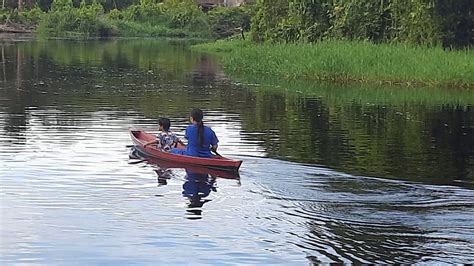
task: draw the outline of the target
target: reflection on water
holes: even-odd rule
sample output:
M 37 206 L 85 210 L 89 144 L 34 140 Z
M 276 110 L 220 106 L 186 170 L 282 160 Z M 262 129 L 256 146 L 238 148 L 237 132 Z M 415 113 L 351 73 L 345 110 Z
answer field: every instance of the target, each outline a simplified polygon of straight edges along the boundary
M 207 174 L 203 174 L 195 173 L 190 171 L 186 171 L 186 180 L 183 186 L 183 196 L 189 198 L 188 212 L 199 217 L 193 217 L 193 219 L 199 218 L 202 213 L 201 209 L 205 203 L 211 200 L 206 199 L 212 191 L 217 192 L 215 185 L 216 179 L 215 177 L 212 177 Z
M 233 171 L 219 170 L 208 168 L 201 166 L 187 165 L 175 162 L 165 161 L 142 157 L 141 156 L 138 149 L 133 146 L 129 158 L 134 159 L 139 159 L 139 161 L 132 162 L 133 164 L 146 162 L 157 167 L 154 170 L 157 176 L 158 187 L 164 186 L 168 185 L 169 180 L 177 176 L 173 171 L 173 169 L 184 169 L 185 173 L 182 193 L 189 201 L 187 205 L 187 212 L 192 215 L 187 218 L 192 219 L 200 219 L 202 214 L 202 208 L 205 203 L 211 201 L 211 200 L 207 198 L 212 191 L 217 192 L 216 178 L 233 179 L 238 181 L 237 185 L 240 185 L 240 177 L 238 172 Z
M 187 50 L 185 43 L 148 40 L 99 41 L 1 42 L 0 133 L 0 263 L 106 264 L 183 264 L 187 263 L 214 264 L 218 261 L 229 264 L 296 264 L 337 262 L 382 263 L 468 263 L 474 261 L 474 194 L 473 93 L 463 90 L 380 88 L 302 84 L 289 84 L 245 85 L 234 82 L 225 76 L 219 64 L 211 57 Z M 202 107 L 206 113 L 205 122 L 214 129 L 221 140 L 220 154 L 244 160 L 239 177 L 196 169 L 183 169 L 161 163 L 128 159 L 130 141 L 128 127 L 139 127 L 151 132 L 157 131 L 157 117 L 167 116 L 173 121 L 173 131 L 182 134 L 188 122 L 186 118 L 191 107 Z

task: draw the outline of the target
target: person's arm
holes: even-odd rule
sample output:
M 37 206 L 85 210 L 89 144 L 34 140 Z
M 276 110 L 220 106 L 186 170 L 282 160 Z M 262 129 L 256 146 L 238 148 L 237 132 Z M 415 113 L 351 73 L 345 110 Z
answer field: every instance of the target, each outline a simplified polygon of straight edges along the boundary
M 214 131 L 211 130 L 212 134 L 211 145 L 211 151 L 212 151 L 218 155 L 220 155 L 217 152 L 218 147 L 218 143 L 219 141 Z
M 183 142 L 182 142 L 180 138 L 176 136 L 174 136 L 173 145 L 175 147 L 177 147 L 178 144 L 180 144 L 184 146 L 185 146 L 187 145 Z
M 158 138 L 154 140 L 146 143 L 144 145 L 145 148 L 150 145 L 159 143 L 159 139 Z

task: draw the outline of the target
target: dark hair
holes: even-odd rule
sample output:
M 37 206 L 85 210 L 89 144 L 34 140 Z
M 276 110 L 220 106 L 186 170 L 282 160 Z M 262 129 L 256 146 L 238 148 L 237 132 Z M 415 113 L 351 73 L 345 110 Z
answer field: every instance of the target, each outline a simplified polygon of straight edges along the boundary
M 171 124 L 170 120 L 166 118 L 161 118 L 158 120 L 158 124 L 161 126 L 163 126 L 163 128 L 165 131 L 169 131 Z
M 191 116 L 198 126 L 198 134 L 200 145 L 203 145 L 204 143 L 204 125 L 202 119 L 203 121 L 203 111 L 199 109 L 196 108 L 191 111 Z

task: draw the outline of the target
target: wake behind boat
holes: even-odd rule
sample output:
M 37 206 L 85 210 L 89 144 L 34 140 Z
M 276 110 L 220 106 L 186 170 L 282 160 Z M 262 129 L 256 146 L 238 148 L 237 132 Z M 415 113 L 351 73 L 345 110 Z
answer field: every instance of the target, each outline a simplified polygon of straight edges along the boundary
M 215 155 L 211 158 L 207 158 L 195 157 L 170 153 L 162 151 L 155 146 L 151 146 L 144 147 L 144 144 L 151 141 L 157 139 L 154 135 L 138 129 L 129 129 L 132 141 L 138 150 L 148 156 L 152 158 L 185 164 L 201 166 L 216 169 L 237 171 L 240 167 L 243 161 L 239 160 L 235 160 Z M 177 148 L 181 149 L 185 149 L 187 147 L 178 143 Z

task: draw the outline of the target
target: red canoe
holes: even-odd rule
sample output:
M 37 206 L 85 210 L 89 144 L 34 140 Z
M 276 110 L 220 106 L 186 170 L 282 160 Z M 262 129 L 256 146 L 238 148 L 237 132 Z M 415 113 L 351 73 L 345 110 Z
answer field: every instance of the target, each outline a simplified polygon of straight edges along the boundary
M 148 142 L 156 139 L 156 137 L 152 134 L 147 133 L 142 130 L 134 129 L 129 129 L 131 137 L 133 142 L 140 151 L 153 158 L 169 161 L 192 165 L 202 166 L 215 169 L 228 170 L 238 170 L 242 163 L 242 160 L 234 160 L 219 156 L 215 156 L 212 158 L 206 158 L 196 157 L 174 154 L 162 151 L 151 145 L 145 148 L 144 144 Z M 178 148 L 185 149 L 185 146 L 179 145 Z
M 208 174 L 208 175 L 222 178 L 227 179 L 235 179 L 237 180 L 241 178 L 237 170 L 225 170 L 212 168 L 201 166 L 184 164 L 170 161 L 166 161 L 158 159 L 151 158 L 146 160 L 147 162 L 158 166 L 164 169 L 183 169 L 190 172 L 200 174 Z

